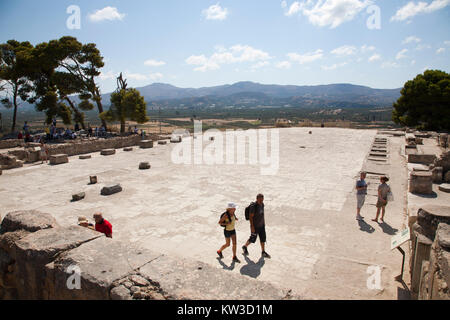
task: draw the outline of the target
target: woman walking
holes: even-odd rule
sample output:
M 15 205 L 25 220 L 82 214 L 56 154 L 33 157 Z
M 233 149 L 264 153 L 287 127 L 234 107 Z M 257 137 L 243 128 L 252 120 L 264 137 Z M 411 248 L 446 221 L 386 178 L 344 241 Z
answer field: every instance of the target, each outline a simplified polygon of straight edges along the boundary
M 378 223 L 378 218 L 381 210 L 382 213 L 380 221 L 384 223 L 385 208 L 388 202 L 388 195 L 391 191 L 390 186 L 386 183 L 390 180 L 385 176 L 384 176 L 380 178 L 380 180 L 381 184 L 379 185 L 378 190 L 378 200 L 376 205 L 377 209 L 376 218 L 371 220 Z
M 229 203 L 226 210 L 221 216 L 218 224 L 224 227 L 224 234 L 226 242 L 217 252 L 221 260 L 223 257 L 222 251 L 230 246 L 230 239 L 232 242 L 233 262 L 240 263 L 240 261 L 236 255 L 237 241 L 235 227 L 235 222 L 239 219 L 235 216 L 235 212 L 237 207 L 235 203 Z

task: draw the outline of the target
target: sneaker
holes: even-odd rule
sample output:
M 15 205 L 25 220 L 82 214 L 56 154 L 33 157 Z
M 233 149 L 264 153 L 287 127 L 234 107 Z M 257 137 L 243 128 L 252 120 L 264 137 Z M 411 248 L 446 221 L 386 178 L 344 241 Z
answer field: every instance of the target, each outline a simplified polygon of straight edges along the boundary
M 267 252 L 263 251 L 262 253 L 262 257 L 265 258 L 269 258 L 270 260 L 271 257 Z
M 217 253 L 220 259 L 223 259 L 223 255 L 222 252 L 218 251 L 217 252 Z
M 242 249 L 243 249 L 243 253 L 244 255 L 248 255 L 249 254 L 246 246 L 243 246 Z
M 233 262 L 240 263 L 242 262 L 235 256 L 234 258 L 233 256 Z

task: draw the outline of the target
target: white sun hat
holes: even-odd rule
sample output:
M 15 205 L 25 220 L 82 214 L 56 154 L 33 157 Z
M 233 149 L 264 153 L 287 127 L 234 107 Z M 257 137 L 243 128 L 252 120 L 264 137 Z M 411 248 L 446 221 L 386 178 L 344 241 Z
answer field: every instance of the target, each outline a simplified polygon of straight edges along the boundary
M 237 207 L 237 205 L 235 203 L 231 202 L 229 204 L 228 202 L 227 209 L 236 209 Z

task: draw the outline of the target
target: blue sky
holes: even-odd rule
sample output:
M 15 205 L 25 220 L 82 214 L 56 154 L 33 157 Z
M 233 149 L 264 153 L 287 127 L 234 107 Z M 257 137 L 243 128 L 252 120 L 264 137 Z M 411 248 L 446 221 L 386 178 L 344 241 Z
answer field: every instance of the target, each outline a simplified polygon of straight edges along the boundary
M 57 0 L 25 1 L 0 1 L 0 42 L 10 40 L 29 41 L 35 44 L 68 35 L 74 36 L 84 43 L 95 42 L 106 60 L 99 82 L 103 92 L 115 90 L 115 76 L 123 71 L 129 84 L 136 87 L 156 82 L 163 82 L 182 87 L 199 87 L 234 83 L 240 81 L 252 81 L 269 84 L 311 85 L 337 83 L 354 83 L 379 88 L 397 88 L 427 68 L 450 71 L 450 0 L 304 0 L 300 1 L 258 0 L 189 1 L 173 0 L 93 1 Z M 67 8 L 73 4 L 80 8 L 80 29 L 69 29 Z

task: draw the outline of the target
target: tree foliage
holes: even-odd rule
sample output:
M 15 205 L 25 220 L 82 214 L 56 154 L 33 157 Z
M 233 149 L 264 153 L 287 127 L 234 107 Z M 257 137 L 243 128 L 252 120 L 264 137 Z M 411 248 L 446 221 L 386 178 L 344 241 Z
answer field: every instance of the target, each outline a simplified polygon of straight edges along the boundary
M 29 42 L 19 42 L 15 40 L 10 40 L 5 43 L 0 45 L 0 90 L 6 92 L 6 97 L 1 99 L 1 103 L 7 108 L 14 108 L 13 115 L 13 119 L 11 131 L 14 132 L 15 130 L 17 114 L 17 110 L 19 106 L 19 98 L 23 101 L 27 100 L 32 92 L 32 88 L 27 78 L 30 66 L 31 54 L 33 47 Z
M 399 124 L 425 130 L 450 130 L 450 74 L 439 70 L 428 70 L 421 74 L 417 75 L 415 79 L 406 82 L 401 92 L 401 96 L 394 105 L 393 117 L 393 121 Z
M 146 114 L 147 105 L 143 97 L 141 96 L 139 91 L 133 88 L 129 89 L 126 88 L 126 83 L 120 76 L 122 87 L 117 88 L 117 91 L 111 94 L 111 105 L 109 110 L 99 115 L 101 118 L 109 122 L 116 121 L 120 121 L 121 125 L 121 133 L 125 133 L 125 123 L 126 119 L 140 123 L 146 123 L 149 119 Z

